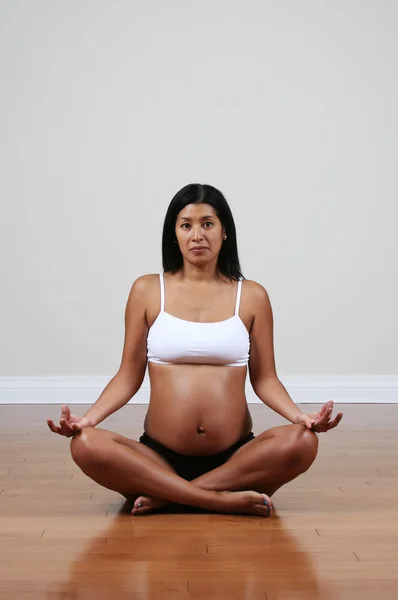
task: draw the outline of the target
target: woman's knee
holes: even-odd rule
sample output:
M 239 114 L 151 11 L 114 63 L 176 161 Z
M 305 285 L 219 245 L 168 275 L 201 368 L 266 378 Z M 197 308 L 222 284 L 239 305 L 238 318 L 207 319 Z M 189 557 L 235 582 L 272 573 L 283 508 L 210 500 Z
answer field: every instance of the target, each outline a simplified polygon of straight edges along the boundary
M 83 462 L 86 463 L 94 458 L 95 454 L 95 449 L 98 442 L 94 440 L 98 437 L 97 432 L 94 427 L 86 427 L 79 432 L 72 438 L 70 446 L 72 458 L 78 465 Z
M 318 437 L 316 433 L 307 428 L 302 425 L 292 425 L 291 439 L 289 444 L 290 448 L 289 456 L 291 465 L 297 468 L 302 472 L 306 472 L 313 463 L 317 455 L 318 449 Z

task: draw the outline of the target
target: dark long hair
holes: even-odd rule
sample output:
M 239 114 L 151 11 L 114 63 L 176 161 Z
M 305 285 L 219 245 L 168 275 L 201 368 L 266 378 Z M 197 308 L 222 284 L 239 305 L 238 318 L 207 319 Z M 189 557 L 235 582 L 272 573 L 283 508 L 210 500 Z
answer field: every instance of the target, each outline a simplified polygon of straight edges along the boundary
M 206 203 L 213 207 L 225 230 L 228 239 L 223 242 L 219 253 L 217 266 L 219 271 L 228 278 L 237 280 L 241 277 L 245 279 L 241 272 L 238 254 L 235 223 L 229 206 L 221 191 L 210 185 L 194 183 L 187 185 L 178 191 L 171 201 L 164 220 L 162 240 L 162 262 L 164 272 L 176 273 L 183 265 L 183 257 L 178 244 L 172 241 L 176 241 L 175 226 L 178 214 L 187 204 Z

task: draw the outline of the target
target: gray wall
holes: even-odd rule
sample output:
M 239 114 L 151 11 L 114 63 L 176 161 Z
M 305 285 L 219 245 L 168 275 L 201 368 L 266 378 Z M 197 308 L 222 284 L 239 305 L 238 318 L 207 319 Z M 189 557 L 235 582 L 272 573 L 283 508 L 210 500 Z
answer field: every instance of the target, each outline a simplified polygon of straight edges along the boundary
M 124 309 L 130 287 L 136 276 L 161 270 L 161 229 L 167 206 L 178 189 L 190 182 L 211 183 L 225 194 L 235 217 L 243 274 L 267 287 L 274 308 L 276 361 L 279 375 L 397 375 L 397 273 L 398 39 L 398 2 L 385 0 L 273 1 L 190 1 L 0 0 L 1 251 L 1 321 L 0 376 L 109 376 L 119 368 L 124 332 Z

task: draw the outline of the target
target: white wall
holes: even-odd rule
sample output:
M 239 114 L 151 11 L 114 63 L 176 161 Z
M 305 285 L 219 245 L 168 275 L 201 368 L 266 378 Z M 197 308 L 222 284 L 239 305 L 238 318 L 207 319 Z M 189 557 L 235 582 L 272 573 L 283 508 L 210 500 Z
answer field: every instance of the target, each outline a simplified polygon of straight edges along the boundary
M 215 1 L 47 0 L 0 0 L 1 253 L 0 376 L 111 376 L 119 367 L 123 341 L 124 309 L 130 287 L 137 276 L 161 270 L 161 229 L 167 206 L 178 189 L 190 182 L 210 183 L 226 194 L 236 221 L 243 275 L 266 286 L 274 308 L 276 361 L 279 375 L 398 375 L 397 276 L 398 36 L 398 3 L 392 0 Z

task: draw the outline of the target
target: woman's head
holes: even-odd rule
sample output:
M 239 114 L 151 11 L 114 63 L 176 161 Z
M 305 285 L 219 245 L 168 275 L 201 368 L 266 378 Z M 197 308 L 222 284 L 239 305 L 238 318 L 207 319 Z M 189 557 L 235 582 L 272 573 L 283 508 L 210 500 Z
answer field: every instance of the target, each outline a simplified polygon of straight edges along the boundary
M 242 276 L 238 256 L 235 224 L 230 208 L 223 194 L 217 189 L 210 185 L 196 184 L 188 185 L 179 190 L 170 203 L 164 221 L 162 241 L 162 248 L 163 268 L 165 272 L 177 272 L 183 265 L 184 259 L 194 264 L 205 264 L 217 257 L 217 267 L 220 272 L 230 279 L 237 279 Z M 192 249 L 201 246 L 205 247 L 204 252 L 193 252 Z

